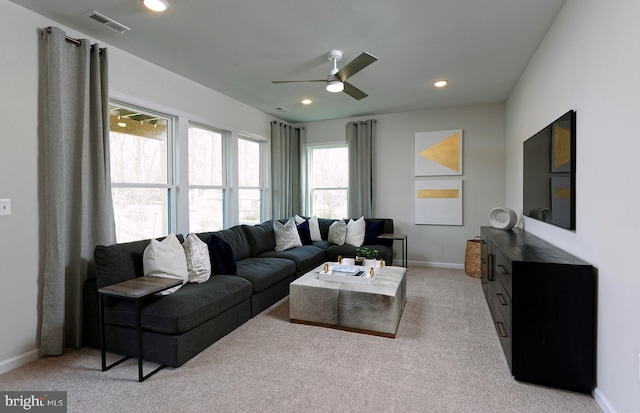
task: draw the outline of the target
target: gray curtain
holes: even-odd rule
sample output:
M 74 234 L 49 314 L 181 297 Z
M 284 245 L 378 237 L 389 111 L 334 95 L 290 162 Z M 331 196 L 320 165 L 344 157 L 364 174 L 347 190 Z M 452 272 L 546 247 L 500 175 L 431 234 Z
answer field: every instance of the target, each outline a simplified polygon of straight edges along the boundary
M 110 184 L 108 138 L 109 132 L 107 67 L 107 50 L 82 40 L 76 43 L 69 41 L 62 30 L 53 27 L 42 30 L 40 90 L 42 167 L 44 216 L 44 258 L 41 339 L 41 354 L 46 355 L 60 355 L 67 345 L 82 347 L 82 286 L 87 277 L 95 245 L 116 242 Z
M 271 151 L 272 179 L 272 216 L 276 219 L 289 217 L 302 212 L 301 191 L 301 144 L 307 136 L 304 128 L 297 128 L 283 122 L 273 121 L 271 125 Z
M 369 217 L 373 217 L 372 207 L 373 203 L 373 143 L 376 132 L 376 120 L 371 119 L 366 121 L 356 122 L 349 122 L 347 125 L 347 138 L 349 157 L 349 188 L 348 193 L 349 217 L 356 218 L 362 216 Z

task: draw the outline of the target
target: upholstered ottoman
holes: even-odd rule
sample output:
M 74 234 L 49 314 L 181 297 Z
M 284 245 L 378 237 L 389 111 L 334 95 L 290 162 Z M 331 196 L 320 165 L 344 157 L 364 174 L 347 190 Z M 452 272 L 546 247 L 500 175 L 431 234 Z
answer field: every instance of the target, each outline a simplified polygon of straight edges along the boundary
M 302 276 L 290 284 L 290 316 L 291 322 L 329 327 L 394 338 L 406 301 L 406 268 L 389 266 L 380 268 L 370 284 L 360 284 L 319 280 L 320 267 Z

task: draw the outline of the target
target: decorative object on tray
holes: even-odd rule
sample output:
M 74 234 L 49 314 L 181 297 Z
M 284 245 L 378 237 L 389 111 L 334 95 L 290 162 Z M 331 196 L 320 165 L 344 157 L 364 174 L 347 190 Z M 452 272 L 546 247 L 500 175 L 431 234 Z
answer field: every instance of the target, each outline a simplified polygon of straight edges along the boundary
M 363 270 L 360 266 L 342 265 L 335 263 L 325 263 L 322 270 L 319 271 L 319 280 L 341 282 L 345 282 L 361 284 L 370 284 L 373 279 L 376 271 L 374 267 L 370 267 L 368 271 Z

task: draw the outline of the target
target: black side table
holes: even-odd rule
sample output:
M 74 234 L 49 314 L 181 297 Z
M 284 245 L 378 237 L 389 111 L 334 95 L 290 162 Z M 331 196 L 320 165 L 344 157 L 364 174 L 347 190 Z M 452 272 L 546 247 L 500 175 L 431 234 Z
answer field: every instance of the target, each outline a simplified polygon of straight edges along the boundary
M 140 383 L 166 366 L 162 365 L 146 375 L 143 374 L 143 351 L 140 303 L 144 298 L 156 293 L 176 286 L 182 284 L 182 280 L 153 276 L 143 276 L 101 288 L 98 289 L 99 297 L 100 333 L 101 358 L 102 364 L 102 371 L 106 371 L 131 357 L 126 356 L 108 366 L 106 360 L 105 337 L 104 308 L 103 300 L 105 296 L 135 301 L 136 311 L 136 321 L 138 352 L 138 380 Z
M 407 238 L 408 238 L 406 234 L 399 234 L 385 233 L 378 236 L 377 238 L 380 239 L 394 240 L 398 240 L 402 241 L 402 251 L 403 267 L 407 268 L 408 254 L 408 242 Z

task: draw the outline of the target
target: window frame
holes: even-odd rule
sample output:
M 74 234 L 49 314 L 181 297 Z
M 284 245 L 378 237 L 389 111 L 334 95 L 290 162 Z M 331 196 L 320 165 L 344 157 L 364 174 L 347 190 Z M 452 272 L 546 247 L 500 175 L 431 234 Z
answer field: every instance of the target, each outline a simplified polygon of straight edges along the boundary
M 265 177 L 267 175 L 265 166 L 266 162 L 267 152 L 266 154 L 267 143 L 264 139 L 250 136 L 246 134 L 237 134 L 236 143 L 243 140 L 259 144 L 259 179 L 258 186 L 241 186 L 238 178 L 238 184 L 237 186 L 238 192 L 243 189 L 255 189 L 259 190 L 260 196 L 260 201 L 259 222 L 264 222 L 265 218 L 265 212 L 270 209 L 265 206 L 270 199 L 266 199 L 266 195 L 269 191 Z M 240 154 L 238 149 L 236 159 L 239 159 Z M 238 197 L 238 214 L 239 212 L 239 195 Z M 239 173 L 239 167 L 235 169 Z M 240 223 L 239 215 L 237 222 Z
M 186 228 L 185 232 L 191 232 L 189 221 L 189 191 L 192 189 L 218 189 L 222 190 L 223 198 L 222 204 L 223 218 L 222 228 L 229 228 L 229 218 L 231 188 L 230 181 L 230 162 L 229 149 L 232 132 L 230 131 L 214 127 L 202 122 L 186 119 L 186 132 L 184 150 L 186 156 L 184 162 L 185 167 L 183 173 L 184 178 L 181 180 L 186 188 L 186 202 L 183 203 L 186 214 L 185 220 Z M 221 185 L 213 185 L 191 184 L 189 181 L 189 163 L 188 159 L 189 143 L 188 129 L 191 127 L 197 128 L 220 134 L 222 147 L 222 181 Z
M 166 135 L 166 183 L 144 183 L 122 182 L 113 182 L 110 174 L 110 185 L 112 190 L 120 188 L 129 189 L 166 189 L 167 193 L 167 215 L 166 217 L 168 234 L 174 232 L 176 221 L 176 206 L 177 202 L 176 193 L 176 180 L 175 155 L 176 117 L 163 111 L 152 108 L 148 106 L 130 102 L 115 98 L 110 98 L 108 104 L 124 109 L 134 111 L 138 111 L 145 114 L 160 117 L 167 120 Z M 111 128 L 109 128 L 109 137 L 111 133 Z M 118 242 L 127 242 L 118 240 Z
M 349 147 L 347 142 L 334 142 L 332 143 L 324 143 L 307 145 L 306 149 L 306 184 L 304 208 L 308 215 L 317 215 L 313 209 L 313 197 L 315 189 L 330 190 L 345 190 L 347 202 L 346 207 L 348 212 L 349 208 L 349 188 L 348 184 L 349 180 L 347 178 L 347 186 L 343 187 L 312 187 L 313 155 L 313 151 L 317 149 L 330 149 L 343 148 L 347 150 L 347 160 L 349 159 L 348 155 Z

